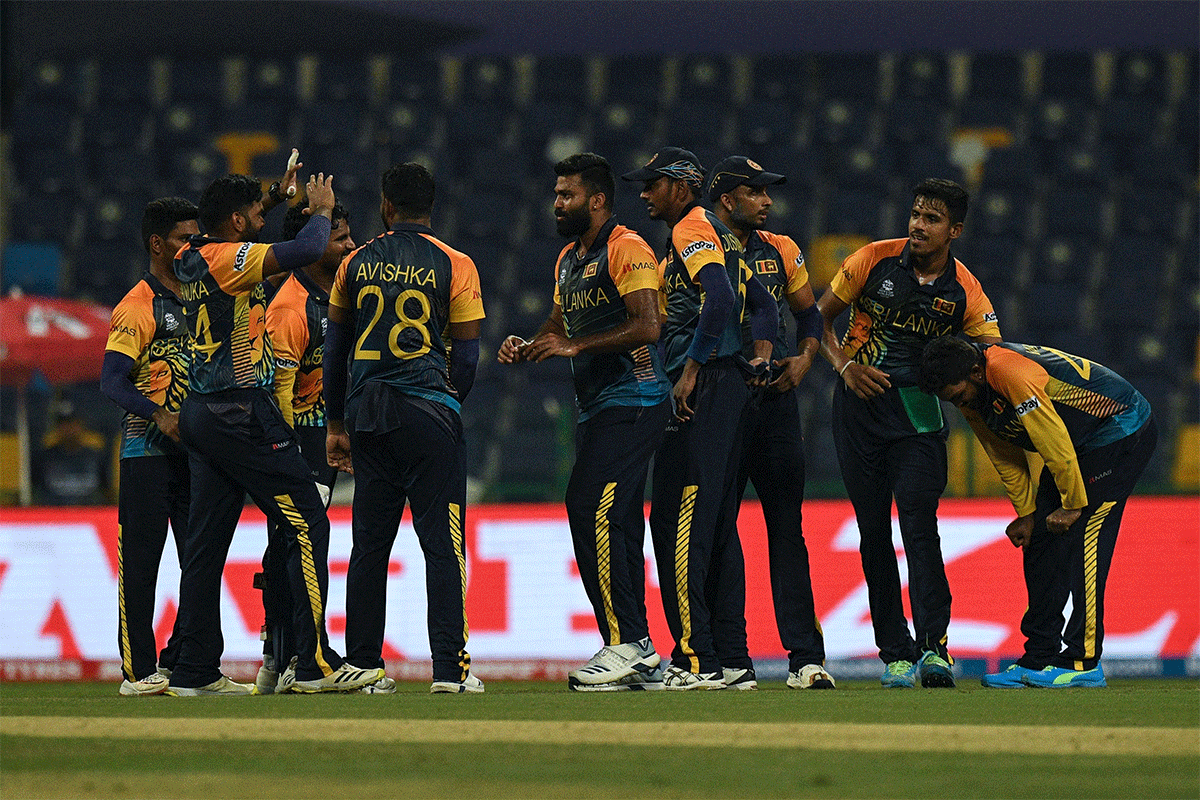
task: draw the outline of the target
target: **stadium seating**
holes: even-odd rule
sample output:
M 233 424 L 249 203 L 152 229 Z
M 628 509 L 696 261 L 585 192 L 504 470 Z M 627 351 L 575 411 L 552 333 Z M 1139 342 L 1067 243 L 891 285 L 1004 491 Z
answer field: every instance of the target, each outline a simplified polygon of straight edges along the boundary
M 701 54 L 515 58 L 487 54 L 462 58 L 359 53 L 347 58 L 329 56 L 99 60 L 64 56 L 33 63 L 20 74 L 5 117 L 10 167 L 8 243 L 49 242 L 61 249 L 60 291 L 112 302 L 125 292 L 144 262 L 137 229 L 143 204 L 154 195 L 195 197 L 230 165 L 215 141 L 222 133 L 263 131 L 279 144 L 250 161 L 253 173 L 278 176 L 289 147 L 299 146 L 307 168 L 335 173 L 335 192 L 351 212 L 357 243 L 378 232 L 378 172 L 398 160 L 417 160 L 432 167 L 439 182 L 434 228 L 476 260 L 486 290 L 485 354 L 505 332 L 533 333 L 549 313 L 551 266 L 561 246 L 550 211 L 553 161 L 578 148 L 603 153 L 619 173 L 640 166 L 663 144 L 687 145 L 708 165 L 728 153 L 743 153 L 788 176 L 787 185 L 770 188 L 775 203 L 769 227 L 794 236 L 805 251 L 823 236 L 845 234 L 879 238 L 903 235 L 912 184 L 932 175 L 960 180 L 972 193 L 971 211 L 955 252 L 980 279 L 1000 312 L 1004 333 L 1080 352 L 1137 375 L 1165 408 L 1178 406 L 1195 360 L 1199 109 L 1196 53 L 1131 52 L 819 53 L 731 56 Z M 474 475 L 493 487 L 519 484 L 524 497 L 547 497 L 563 453 L 556 420 L 570 411 L 569 363 L 559 358 L 548 364 L 482 376 L 466 409 Z M 813 480 L 839 481 L 827 429 L 828 371 L 818 364 L 800 393 Z M 619 221 L 636 229 L 662 254 L 668 229 L 647 216 L 639 185 L 618 182 L 614 204 Z M 517 411 L 473 416 L 472 403 Z

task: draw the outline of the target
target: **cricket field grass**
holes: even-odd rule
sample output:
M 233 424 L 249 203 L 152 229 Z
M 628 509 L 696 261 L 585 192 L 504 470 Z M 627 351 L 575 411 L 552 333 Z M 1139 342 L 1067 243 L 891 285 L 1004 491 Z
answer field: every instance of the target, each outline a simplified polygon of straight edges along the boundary
M 814 797 L 959 798 L 1200 798 L 1200 683 L 1193 679 L 1112 680 L 1108 689 L 1042 690 L 988 690 L 965 678 L 956 690 L 884 690 L 874 681 L 842 681 L 836 691 L 795 691 L 767 681 L 756 691 L 571 694 L 563 684 L 489 682 L 483 695 L 429 695 L 427 683 L 401 683 L 396 695 L 334 695 L 221 698 L 118 697 L 116 684 L 3 684 L 0 688 L 0 798 L 23 798 L 533 798 Z

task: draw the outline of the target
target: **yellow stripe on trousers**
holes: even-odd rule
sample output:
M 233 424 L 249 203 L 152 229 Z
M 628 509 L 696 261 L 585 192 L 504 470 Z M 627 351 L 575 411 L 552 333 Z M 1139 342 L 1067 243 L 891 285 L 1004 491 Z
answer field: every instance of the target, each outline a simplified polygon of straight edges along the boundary
M 120 645 L 123 669 L 130 679 L 135 681 L 140 679 L 133 672 L 132 655 L 128 631 L 126 611 L 123 545 L 123 526 L 118 524 L 117 554 L 118 558 L 119 614 L 120 638 Z
M 1084 649 L 1084 659 L 1091 659 L 1095 657 L 1098 622 L 1097 615 L 1097 599 L 1098 543 L 1100 530 L 1108 514 L 1115 505 L 1115 501 L 1109 501 L 1100 505 L 1086 524 L 1084 543 L 1085 634 Z
M 459 567 L 463 617 L 463 636 L 464 649 L 460 650 L 460 681 L 465 680 L 469 672 L 471 662 L 469 653 L 465 649 L 465 644 L 469 637 L 469 627 L 466 611 L 467 573 L 462 518 L 462 509 L 459 503 L 450 503 L 448 507 L 449 530 Z
M 691 665 L 690 672 L 697 673 L 701 670 L 698 658 L 690 646 L 691 628 L 691 617 L 688 588 L 688 562 L 691 526 L 698 486 L 690 485 L 684 487 L 681 500 L 676 543 L 675 562 L 675 580 L 681 630 L 679 646 L 683 654 L 688 657 Z
M 323 614 L 323 602 L 321 596 L 307 523 L 288 494 L 283 494 L 274 497 L 280 511 L 296 531 L 296 536 L 300 549 L 302 570 L 315 632 L 315 660 L 324 675 L 328 676 L 333 672 L 324 656 L 321 643 L 324 623 Z
M 612 599 L 610 529 L 607 514 L 613 504 L 617 483 L 611 482 L 605 486 L 595 515 L 595 528 L 598 580 L 609 633 L 609 644 L 621 644 L 621 638 L 618 621 L 615 615 Z

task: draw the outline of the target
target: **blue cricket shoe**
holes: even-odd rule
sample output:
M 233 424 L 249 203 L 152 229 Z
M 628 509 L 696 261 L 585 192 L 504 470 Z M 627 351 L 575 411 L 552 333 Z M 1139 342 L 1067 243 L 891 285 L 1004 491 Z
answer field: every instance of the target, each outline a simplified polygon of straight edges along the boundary
M 1026 688 L 1026 675 L 1038 675 L 1037 671 L 1026 668 L 1015 663 L 1001 672 L 984 675 L 981 679 L 981 683 L 984 687 L 993 688 Z
M 1024 676 L 1023 680 L 1027 686 L 1042 688 L 1095 688 L 1106 687 L 1106 682 L 1101 664 L 1097 663 L 1093 669 L 1081 671 L 1049 666 L 1040 671 L 1030 671 Z

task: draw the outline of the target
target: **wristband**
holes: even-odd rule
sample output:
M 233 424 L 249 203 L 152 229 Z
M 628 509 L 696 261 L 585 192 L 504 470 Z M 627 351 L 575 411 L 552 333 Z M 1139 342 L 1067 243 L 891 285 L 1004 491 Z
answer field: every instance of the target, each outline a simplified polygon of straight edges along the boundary
M 267 193 L 268 197 L 277 204 L 283 203 L 286 199 L 281 190 L 281 181 L 276 181 L 270 185 Z
M 842 377 L 847 368 L 854 362 L 852 360 L 848 360 L 839 371 L 839 377 Z

